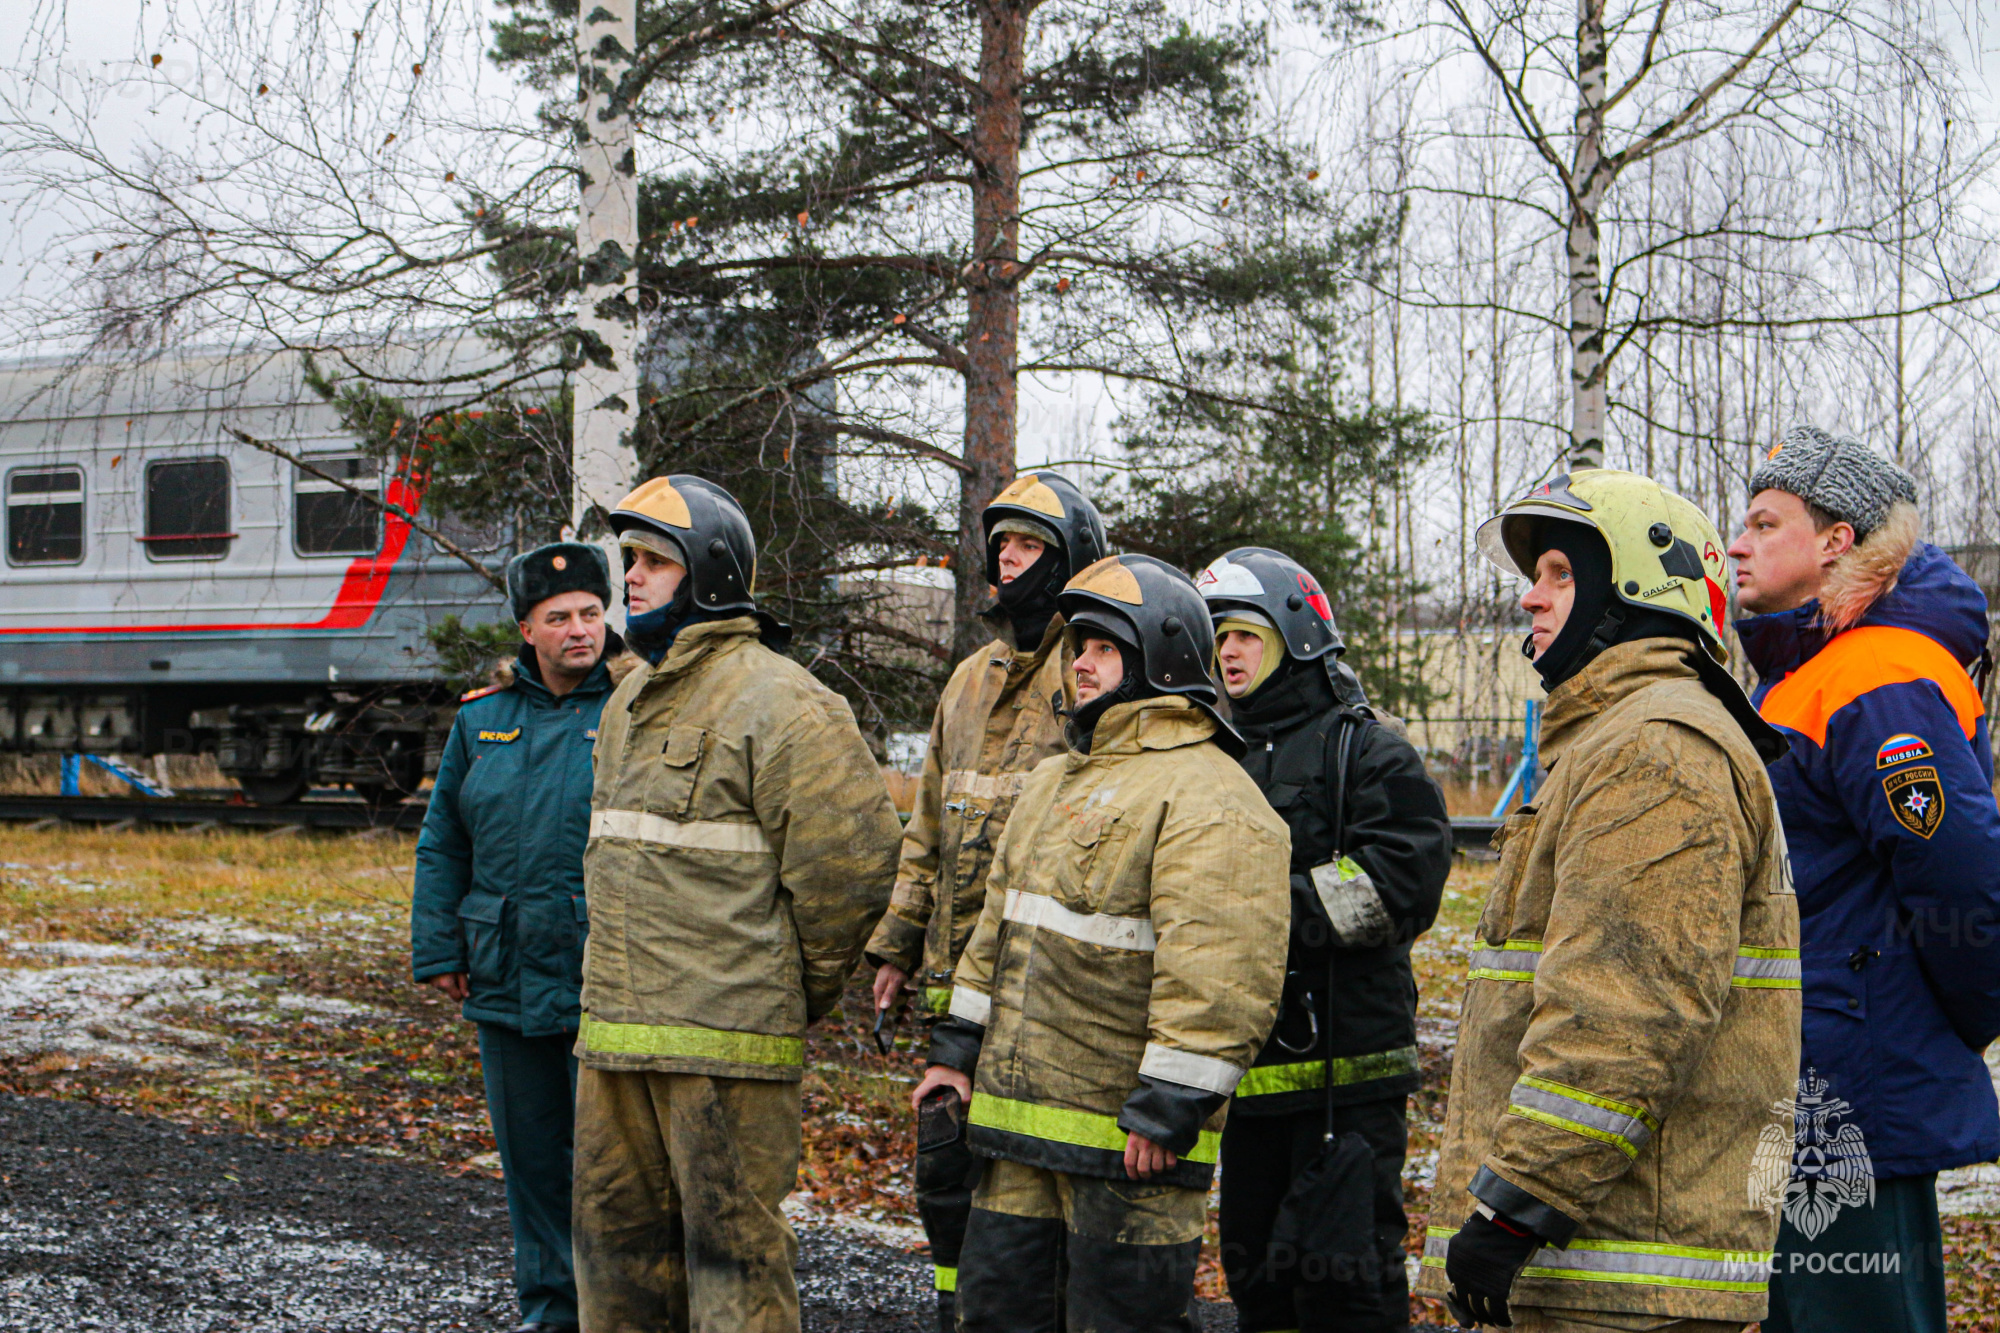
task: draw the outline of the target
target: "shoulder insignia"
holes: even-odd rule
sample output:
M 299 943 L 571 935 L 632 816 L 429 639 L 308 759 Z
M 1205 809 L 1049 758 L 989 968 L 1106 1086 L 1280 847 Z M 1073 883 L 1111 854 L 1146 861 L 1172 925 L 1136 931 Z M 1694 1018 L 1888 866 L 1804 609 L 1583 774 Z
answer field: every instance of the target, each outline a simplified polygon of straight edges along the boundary
M 1945 812 L 1945 799 L 1938 771 L 1927 765 L 1900 770 L 1883 778 L 1883 785 L 1892 815 L 1908 831 L 1928 841 L 1941 825 Z
M 468 702 L 499 692 L 507 687 L 499 684 L 494 684 L 488 686 L 468 691 L 459 696 L 461 702 Z
M 1891 736 L 1879 747 L 1876 758 L 1877 768 L 1881 769 L 1917 759 L 1933 758 L 1934 752 L 1921 737 L 1906 733 Z
M 482 730 L 477 733 L 478 742 L 511 743 L 518 739 L 522 732 L 522 728 L 518 725 L 510 730 L 505 731 L 491 730 Z
M 599 730 L 595 727 L 585 729 L 584 738 L 594 741 L 598 738 Z

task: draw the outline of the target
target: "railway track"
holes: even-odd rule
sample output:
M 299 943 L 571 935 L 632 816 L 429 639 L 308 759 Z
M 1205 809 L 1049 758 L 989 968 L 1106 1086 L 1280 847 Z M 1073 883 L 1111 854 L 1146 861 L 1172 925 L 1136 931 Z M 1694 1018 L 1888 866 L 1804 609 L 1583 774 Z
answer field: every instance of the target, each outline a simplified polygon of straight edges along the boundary
M 70 797 L 47 795 L 0 795 L 0 822 L 54 822 L 99 826 L 243 827 L 263 829 L 390 830 L 415 832 L 420 826 L 426 809 L 421 796 L 396 806 L 376 807 L 331 794 L 283 805 L 256 805 L 224 798 Z M 1484 851 L 1501 820 L 1481 817 L 1457 817 L 1452 820 L 1454 845 L 1463 851 Z
M 115 797 L 0 794 L 0 822 L 43 822 L 129 828 L 146 826 L 282 829 L 367 830 L 372 829 L 414 831 L 420 827 L 426 808 L 421 799 L 394 806 L 372 807 L 360 800 L 329 795 L 281 805 L 257 805 L 221 797 Z

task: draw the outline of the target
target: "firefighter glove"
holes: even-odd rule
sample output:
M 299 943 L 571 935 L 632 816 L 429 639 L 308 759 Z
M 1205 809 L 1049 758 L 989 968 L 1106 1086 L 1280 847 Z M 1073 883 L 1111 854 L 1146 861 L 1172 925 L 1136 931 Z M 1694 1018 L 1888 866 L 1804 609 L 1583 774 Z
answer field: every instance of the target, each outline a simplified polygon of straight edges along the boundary
M 1503 1328 L 1513 1327 L 1507 1299 L 1515 1279 L 1544 1241 L 1533 1231 L 1501 1215 L 1481 1210 L 1470 1217 L 1448 1243 L 1445 1268 L 1451 1287 L 1446 1300 L 1453 1318 L 1464 1328 L 1487 1325 Z

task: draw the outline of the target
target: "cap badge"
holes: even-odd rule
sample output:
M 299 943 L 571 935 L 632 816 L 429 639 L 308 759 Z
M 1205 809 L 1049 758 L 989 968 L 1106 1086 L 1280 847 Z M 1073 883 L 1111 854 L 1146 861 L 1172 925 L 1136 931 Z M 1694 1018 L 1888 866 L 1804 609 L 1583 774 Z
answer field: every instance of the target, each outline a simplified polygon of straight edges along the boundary
M 561 555 L 552 556 L 551 565 L 557 571 L 562 571 L 566 569 L 568 563 L 566 557 Z

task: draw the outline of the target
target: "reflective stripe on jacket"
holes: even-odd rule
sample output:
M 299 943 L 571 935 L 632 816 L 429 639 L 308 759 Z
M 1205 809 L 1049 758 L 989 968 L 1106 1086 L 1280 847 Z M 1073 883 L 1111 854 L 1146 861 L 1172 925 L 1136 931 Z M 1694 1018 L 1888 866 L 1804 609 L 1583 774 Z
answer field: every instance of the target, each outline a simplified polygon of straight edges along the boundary
M 950 1009 L 956 1024 L 985 1029 L 977 1048 L 970 1140 L 984 1154 L 1057 1170 L 1121 1179 L 1127 1132 L 1140 1132 L 1183 1157 L 1165 1183 L 1205 1186 L 1212 1172 L 1226 1099 L 1270 1029 L 1283 979 L 1283 941 L 1289 920 L 1288 832 L 1240 767 L 1212 741 L 1216 722 L 1179 698 L 1153 698 L 1112 707 L 1096 725 L 1090 754 L 1070 752 L 1035 769 L 1001 844 L 982 917 L 960 964 Z
M 1540 742 L 1552 772 L 1536 806 L 1515 813 L 1500 832 L 1501 865 L 1483 911 L 1462 1011 L 1420 1294 L 1443 1294 L 1443 1244 L 1481 1202 L 1549 1239 L 1513 1287 L 1514 1304 L 1748 1323 L 1765 1314 L 1768 1265 L 1790 1168 L 1800 1007 L 1797 915 L 1774 796 L 1754 748 L 1688 664 L 1692 643 L 1649 638 L 1613 647 L 1549 696 Z
M 1018 652 L 1009 645 L 1011 630 L 957 665 L 937 707 L 916 799 L 902 840 L 897 877 L 889 906 L 866 946 L 867 957 L 877 965 L 888 963 L 913 976 L 931 1012 L 947 1009 L 953 969 L 979 919 L 994 851 L 1030 772 L 1041 761 L 1063 751 L 1062 722 L 1055 705 L 1073 700 L 1069 654 L 1062 641 L 1062 617 L 1056 616 L 1033 652 Z
M 883 780 L 844 700 L 758 640 L 757 622 L 741 617 L 691 625 L 657 668 L 636 670 L 611 698 L 601 722 L 585 873 L 592 905 L 578 1055 L 591 1068 L 774 1078 L 800 1076 L 805 1025 L 832 1009 L 888 894 L 900 829 Z

